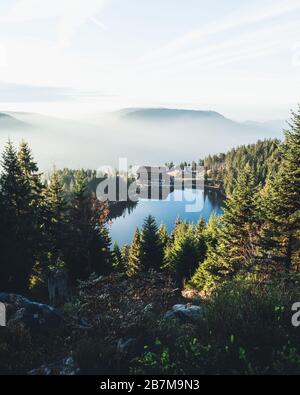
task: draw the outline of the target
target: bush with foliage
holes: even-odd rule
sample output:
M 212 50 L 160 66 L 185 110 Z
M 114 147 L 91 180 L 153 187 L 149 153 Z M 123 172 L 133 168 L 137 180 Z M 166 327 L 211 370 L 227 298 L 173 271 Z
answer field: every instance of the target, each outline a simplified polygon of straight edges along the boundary
M 156 340 L 152 343 L 146 345 L 143 356 L 132 365 L 132 371 L 137 373 L 154 374 L 300 374 L 300 332 L 291 325 L 291 307 L 295 300 L 299 300 L 300 293 L 294 281 L 290 282 L 287 278 L 271 283 L 257 283 L 252 280 L 242 280 L 226 285 L 214 292 L 208 300 L 204 302 L 203 313 L 195 324 L 185 324 L 178 321 L 168 322 L 162 321 L 156 333 Z

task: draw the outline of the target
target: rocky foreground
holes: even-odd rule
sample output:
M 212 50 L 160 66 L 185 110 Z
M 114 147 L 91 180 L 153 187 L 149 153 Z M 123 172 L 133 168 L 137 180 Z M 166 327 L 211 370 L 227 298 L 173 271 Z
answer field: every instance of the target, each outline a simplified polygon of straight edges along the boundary
M 132 362 L 144 353 L 145 344 L 155 340 L 155 328 L 161 320 L 170 320 L 177 318 L 185 322 L 192 322 L 202 312 L 200 307 L 187 304 L 180 291 L 166 275 L 151 272 L 131 279 L 123 275 L 112 275 L 108 277 L 99 277 L 93 276 L 87 281 L 80 283 L 73 301 L 59 309 L 32 301 L 19 295 L 0 293 L 0 301 L 6 305 L 7 313 L 7 327 L 0 330 L 0 372 L 9 374 L 74 375 L 80 374 L 128 373 L 128 368 Z

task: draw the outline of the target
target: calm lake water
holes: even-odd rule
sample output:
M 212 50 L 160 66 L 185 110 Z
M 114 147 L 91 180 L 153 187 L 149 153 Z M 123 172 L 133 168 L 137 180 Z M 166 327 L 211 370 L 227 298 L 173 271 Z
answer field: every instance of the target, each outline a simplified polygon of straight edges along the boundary
M 188 189 L 183 191 L 177 190 L 169 194 L 167 200 L 140 200 L 134 208 L 124 210 L 123 215 L 113 220 L 109 226 L 112 242 L 117 242 L 120 246 L 131 243 L 136 227 L 141 228 L 146 217 L 150 214 L 155 217 L 158 225 L 164 223 L 170 233 L 173 230 L 176 219 L 187 220 L 196 224 L 201 216 L 207 222 L 212 214 L 223 215 L 223 199 L 217 191 L 208 191 Z M 200 212 L 187 212 L 186 208 L 190 206 L 196 199 L 200 202 Z

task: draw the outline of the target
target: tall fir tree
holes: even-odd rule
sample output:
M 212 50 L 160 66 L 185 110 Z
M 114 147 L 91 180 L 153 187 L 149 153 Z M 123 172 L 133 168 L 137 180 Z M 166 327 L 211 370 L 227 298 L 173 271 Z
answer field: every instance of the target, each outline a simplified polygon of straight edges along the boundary
M 141 263 L 143 270 L 147 271 L 151 269 L 158 271 L 160 270 L 163 263 L 163 249 L 160 238 L 157 225 L 154 217 L 150 215 L 146 218 L 143 226 L 141 234 Z
M 62 179 L 58 172 L 55 170 L 50 179 L 44 194 L 45 196 L 43 213 L 44 211 L 44 216 L 45 230 L 47 242 L 46 251 L 46 261 L 45 266 L 49 268 L 55 267 L 61 263 L 66 264 L 66 249 L 68 241 L 69 229 L 69 211 L 67 199 Z
M 37 168 L 32 159 L 30 150 L 26 144 L 23 143 L 18 154 L 16 150 L 10 141 L 6 146 L 2 158 L 2 173 L 0 181 L 0 190 L 1 226 L 0 224 L 2 258 L 0 265 L 1 267 L 0 272 L 4 289 L 16 292 L 28 292 L 29 280 L 32 269 L 35 263 L 38 242 L 37 241 L 39 228 L 38 217 L 38 193 L 34 189 L 33 178 L 36 177 Z
M 31 250 L 37 255 L 37 259 L 40 259 L 40 250 L 42 250 L 44 246 L 43 231 L 43 215 L 44 193 L 45 187 L 41 179 L 42 175 L 39 171 L 37 164 L 34 160 L 31 150 L 27 142 L 23 141 L 20 145 L 18 152 L 18 159 L 22 172 L 24 178 L 29 187 L 27 200 L 30 212 L 30 217 L 32 221 L 32 232 L 34 233 L 32 236 L 32 243 Z
M 105 213 L 106 208 L 104 204 L 96 200 L 89 190 L 87 176 L 83 170 L 75 171 L 71 198 L 70 217 L 69 215 L 70 227 L 69 225 L 70 232 L 67 261 L 68 270 L 72 280 L 74 282 L 78 279 L 85 279 L 93 272 L 100 274 L 108 274 L 111 270 L 110 238 L 104 226 L 106 218 Z
M 131 246 L 129 252 L 128 260 L 127 273 L 128 276 L 131 277 L 135 276 L 138 273 L 142 271 L 141 256 L 141 237 L 138 227 L 135 232 Z
M 128 267 L 129 254 L 130 250 L 130 246 L 129 246 L 126 244 L 122 246 L 121 251 L 122 260 L 125 268 L 126 268 L 126 272 Z
M 41 198 L 42 192 L 44 186 L 41 180 L 41 175 L 38 168 L 37 164 L 34 160 L 31 149 L 26 141 L 22 141 L 19 148 L 18 153 L 18 160 L 24 176 L 25 180 L 29 183 L 31 187 L 31 191 L 33 195 L 38 195 L 34 198 Z
M 209 290 L 215 285 L 214 281 L 215 279 L 214 275 L 218 273 L 217 269 L 218 267 L 216 264 L 218 257 L 216 253 L 217 246 L 221 236 L 221 222 L 220 218 L 215 215 L 212 215 L 209 220 L 203 232 L 205 242 L 206 258 L 203 263 L 200 264 L 192 278 L 191 283 L 193 286 L 202 290 Z
M 246 268 L 253 265 L 257 251 L 257 199 L 258 189 L 256 185 L 254 172 L 248 164 L 238 177 L 236 185 L 232 194 L 226 202 L 226 207 L 222 221 L 222 234 L 218 248 L 222 264 L 222 272 L 226 275 L 234 275 L 238 270 Z
M 111 239 L 107 227 L 103 224 L 97 228 L 97 233 L 94 233 L 94 236 L 91 248 L 92 255 L 91 264 L 92 262 L 91 271 L 100 275 L 108 275 L 113 271 L 112 264 Z
M 115 242 L 113 246 L 112 257 L 112 267 L 114 272 L 119 273 L 124 273 L 126 270 L 123 259 L 121 250 L 117 242 Z
M 269 181 L 263 193 L 263 197 L 262 201 L 263 207 L 262 213 L 265 217 L 265 222 L 262 227 L 263 238 L 262 238 L 264 250 L 269 257 L 283 262 L 287 271 L 293 270 L 293 263 L 298 269 L 300 256 L 300 107 L 298 113 L 293 112 L 289 130 L 285 132 L 285 140 L 280 150 L 281 156 L 281 164 L 278 173 L 274 176 L 270 177 Z
M 200 217 L 196 226 L 196 231 L 200 238 L 201 237 L 203 236 L 203 232 L 205 231 L 206 225 L 204 219 L 201 217 Z
M 161 224 L 159 228 L 159 234 L 161 242 L 161 244 L 164 251 L 169 241 L 169 237 L 166 225 L 162 224 Z
M 216 214 L 212 214 L 210 217 L 208 222 L 203 232 L 204 237 L 205 241 L 207 254 L 216 249 L 217 243 L 219 239 L 220 225 L 220 218 Z
M 176 224 L 173 241 L 168 244 L 165 253 L 165 260 L 164 269 L 167 269 L 169 273 L 174 276 L 177 284 L 180 287 L 184 286 L 185 282 L 191 279 L 200 263 L 205 259 L 205 252 L 206 250 L 202 224 L 200 228 L 199 224 L 196 225 L 185 223 Z
M 257 197 L 258 192 L 253 171 L 248 164 L 239 175 L 233 192 L 226 202 L 226 208 L 223 216 L 221 220 L 220 229 L 216 229 L 218 236 L 216 247 L 214 249 L 212 243 L 208 249 L 206 261 L 198 269 L 192 281 L 194 285 L 201 289 L 207 290 L 224 281 L 232 279 L 235 275 L 241 271 L 248 271 L 255 265 L 258 253 Z

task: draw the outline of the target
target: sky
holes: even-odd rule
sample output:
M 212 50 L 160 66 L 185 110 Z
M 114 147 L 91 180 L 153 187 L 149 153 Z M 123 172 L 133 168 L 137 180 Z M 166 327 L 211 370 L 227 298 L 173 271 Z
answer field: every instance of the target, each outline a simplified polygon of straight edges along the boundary
M 70 118 L 79 118 L 127 107 L 164 107 L 215 110 L 235 120 L 265 120 L 286 118 L 299 101 L 300 81 L 300 0 L 169 0 L 0 0 L 0 111 L 28 111 Z

